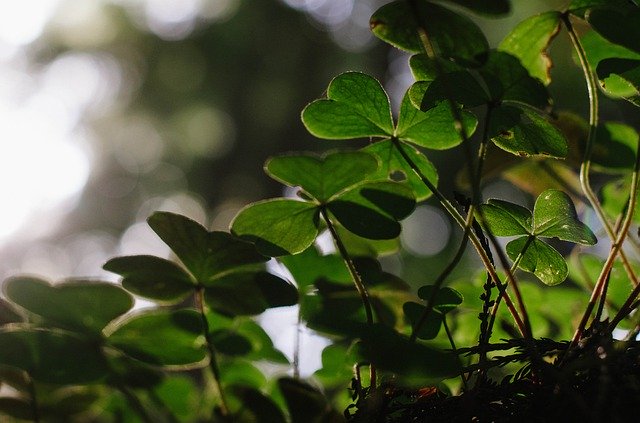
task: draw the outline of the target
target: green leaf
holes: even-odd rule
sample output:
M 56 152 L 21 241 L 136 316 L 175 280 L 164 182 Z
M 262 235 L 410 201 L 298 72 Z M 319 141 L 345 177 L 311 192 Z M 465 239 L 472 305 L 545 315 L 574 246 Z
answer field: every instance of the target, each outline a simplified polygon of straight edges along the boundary
M 250 362 L 236 358 L 232 360 L 225 360 L 221 363 L 220 370 L 221 381 L 224 389 L 234 386 L 244 386 L 257 389 L 261 389 L 266 385 L 267 381 L 263 373 Z
M 557 252 L 554 248 L 543 242 L 537 239 L 533 239 L 524 254 L 519 264 L 519 268 L 532 273 L 547 285 L 552 286 L 561 283 L 566 279 L 568 272 L 567 264 L 561 254 Z M 506 247 L 507 253 L 512 260 L 516 259 L 523 249 L 527 241 L 527 237 L 522 237 L 508 243 Z
M 331 201 L 328 205 L 328 209 L 346 229 L 362 237 L 372 239 L 394 239 L 400 234 L 401 227 L 398 221 L 409 215 L 415 207 L 415 200 L 410 189 L 396 182 L 370 182 L 359 185 L 344 192 Z
M 432 310 L 416 334 L 419 339 L 428 340 L 436 338 L 440 330 L 444 316 L 439 310 Z M 426 309 L 424 305 L 413 302 L 406 302 L 403 306 L 403 312 L 411 323 L 411 325 L 414 331 L 418 323 L 422 317 Z
M 315 247 L 311 247 L 300 254 L 293 256 L 286 256 L 280 259 L 292 275 L 301 293 L 308 293 L 308 291 L 315 290 L 314 283 L 320 279 L 326 279 L 347 284 L 352 283 L 351 276 L 342 258 L 337 255 L 320 255 Z
M 22 322 L 26 319 L 17 311 L 14 305 L 10 302 L 4 299 L 0 298 L 0 326 L 3 326 L 9 323 L 17 323 Z
M 612 58 L 602 60 L 597 67 L 598 78 L 602 81 L 603 86 L 606 90 L 608 82 L 615 78 L 619 87 L 615 88 L 619 91 L 607 90 L 610 92 L 625 98 L 634 104 L 640 107 L 640 60 Z M 626 87 L 622 84 L 626 83 Z
M 625 47 L 640 54 L 640 8 L 635 7 L 623 12 L 612 9 L 596 8 L 589 11 L 585 16 L 592 28 L 605 38 L 611 42 Z
M 600 62 L 609 59 L 627 59 L 640 60 L 640 54 L 630 50 L 624 47 L 610 42 L 594 31 L 590 31 L 581 36 L 581 42 L 586 53 L 588 62 L 593 69 L 597 69 Z M 618 72 L 626 73 L 627 69 L 619 69 L 615 61 L 606 66 L 601 67 L 598 73 L 600 85 L 606 94 L 615 97 L 631 97 L 637 95 L 638 89 L 631 83 L 615 73 Z M 574 54 L 574 60 L 579 63 L 577 56 Z
M 326 202 L 329 198 L 343 190 L 363 180 L 376 171 L 379 165 L 375 157 L 365 152 L 357 152 L 334 152 L 321 157 L 313 155 L 290 155 L 275 157 L 268 160 L 265 166 L 267 173 L 275 179 L 289 186 L 299 186 L 305 191 L 320 202 Z
M 463 67 L 449 60 L 444 59 L 440 57 L 431 58 L 426 54 L 420 54 L 412 55 L 409 60 L 410 69 L 416 81 L 420 81 L 431 82 L 437 78 L 440 72 L 449 73 L 460 71 L 464 71 Z
M 273 199 L 250 204 L 240 211 L 231 224 L 231 231 L 236 235 L 255 242 L 258 251 L 266 255 L 274 257 L 302 252 L 312 244 L 318 233 L 318 210 L 316 204 L 286 199 Z
M 172 413 L 182 422 L 197 421 L 197 414 L 200 403 L 199 392 L 201 388 L 195 384 L 193 378 L 183 375 L 172 375 L 164 379 L 162 383 L 153 389 L 153 394 L 157 396 L 167 408 Z
M 284 416 L 283 413 L 273 400 L 263 394 L 260 390 L 253 388 L 240 385 L 233 385 L 225 390 L 229 401 L 233 403 L 234 401 L 238 403 L 238 410 L 232 410 L 233 422 L 244 423 L 286 423 L 287 421 Z
M 377 172 L 370 176 L 370 179 L 391 179 L 396 181 L 411 188 L 417 201 L 423 201 L 430 197 L 432 193 L 408 164 L 396 147 L 391 139 L 385 140 L 373 143 L 363 149 L 365 151 L 376 156 L 381 164 Z M 438 184 L 438 175 L 435 166 L 430 162 L 428 158 L 417 149 L 407 143 L 401 142 L 401 145 L 404 151 L 415 165 L 420 169 L 422 174 L 436 187 Z
M 233 272 L 208 283 L 205 288 L 205 298 L 208 305 L 214 310 L 219 313 L 232 316 L 241 315 L 252 315 L 261 313 L 268 308 L 293 305 L 297 303 L 298 295 L 295 287 L 279 277 L 266 272 Z
M 463 295 L 451 287 L 441 287 L 438 291 L 433 304 L 433 308 L 444 314 L 449 312 L 454 309 L 463 302 Z M 418 296 L 425 301 L 429 301 L 431 297 L 434 287 L 433 285 L 424 285 L 418 289 Z
M 401 139 L 423 147 L 440 150 L 452 148 L 459 144 L 462 140 L 459 132 L 456 128 L 454 117 L 448 102 L 443 102 L 425 112 L 416 109 L 411 102 L 407 93 L 402 101 L 396 136 Z M 477 125 L 477 119 L 472 113 L 460 110 L 464 128 L 468 136 L 472 135 Z
M 108 323 L 130 310 L 133 305 L 133 297 L 121 288 L 111 283 L 79 280 L 60 283 L 53 286 L 38 278 L 25 276 L 9 278 L 3 285 L 4 294 L 16 304 L 35 314 L 42 316 L 49 323 L 59 327 L 95 334 L 99 334 Z
M 271 339 L 261 326 L 254 321 L 248 318 L 240 319 L 236 318 L 232 329 L 249 341 L 251 346 L 251 350 L 246 356 L 247 359 L 257 361 L 264 360 L 282 364 L 289 364 L 287 357 L 279 350 L 275 348 Z
M 257 253 L 254 246 L 223 232 L 209 232 L 203 226 L 184 216 L 167 212 L 156 212 L 148 219 L 148 223 L 154 231 L 175 253 L 197 281 L 203 282 L 220 274 L 233 269 L 239 266 L 265 262 L 267 258 Z
M 412 385 L 434 384 L 445 378 L 452 377 L 460 372 L 460 362 L 456 354 L 432 348 L 426 345 L 412 342 L 406 337 L 383 325 L 376 324 L 372 325 L 361 325 L 361 342 L 358 346 L 358 351 L 363 360 L 367 360 L 375 365 L 378 369 L 396 373 L 403 382 Z
M 511 10 L 511 6 L 509 0 L 447 0 L 450 2 L 460 5 L 480 14 L 496 16 L 500 16 L 508 14 Z
M 566 157 L 568 149 L 567 143 L 562 133 L 546 119 L 537 113 L 528 109 L 522 109 L 510 106 L 501 106 L 493 110 L 489 131 L 492 140 L 497 146 L 510 153 L 522 156 L 535 156 L 539 155 L 561 158 Z
M 627 178 L 615 180 L 604 185 L 601 190 L 602 204 L 605 211 L 612 219 L 617 219 L 628 206 L 631 189 L 630 182 Z M 637 203 L 633 215 L 633 221 L 636 223 L 640 222 L 640 208 Z
M 201 367 L 206 364 L 207 356 L 201 316 L 194 310 L 183 309 L 175 311 L 156 310 L 148 311 L 131 317 L 118 325 L 108 337 L 109 343 L 132 357 L 149 364 L 161 366 L 174 367 L 183 369 Z
M 125 289 L 137 295 L 155 300 L 159 302 L 171 304 L 179 302 L 194 291 L 195 285 L 189 274 L 176 264 L 168 260 L 153 256 L 140 255 L 119 257 L 110 260 L 102 267 L 108 271 L 113 272 L 122 276 L 122 284 Z
M 393 122 L 388 97 L 379 82 L 371 76 L 357 72 L 347 72 L 338 76 L 331 81 L 327 91 L 327 99 L 316 100 L 305 107 L 302 113 L 302 120 L 308 131 L 313 135 L 319 138 L 330 139 L 345 139 L 380 136 L 390 136 L 393 132 Z
M 434 107 L 441 102 L 451 100 L 466 107 L 474 107 L 482 105 L 489 102 L 489 97 L 478 81 L 469 71 L 462 70 L 453 72 L 445 73 L 435 78 L 428 86 L 420 103 L 420 110 L 426 111 Z
M 522 64 L 528 71 L 530 75 L 541 80 L 546 86 L 552 81 L 549 73 L 552 63 L 546 52 L 552 40 L 559 32 L 561 20 L 561 13 L 554 11 L 544 13 L 533 16 L 523 21 L 514 28 L 505 38 L 500 44 L 499 49 L 511 54 L 519 59 Z
M 323 422 L 341 422 L 345 421 L 344 417 L 334 410 L 326 397 L 318 390 L 307 383 L 300 380 L 287 377 L 278 379 L 278 386 L 283 395 L 288 408 L 292 423 Z
M 95 382 L 105 378 L 108 372 L 108 368 L 99 347 L 93 342 L 78 337 L 70 333 L 38 329 L 13 327 L 0 329 L 0 364 L 21 369 L 29 373 L 31 377 L 40 382 L 62 385 L 71 384 L 83 384 Z
M 558 190 L 550 189 L 541 194 L 537 199 L 533 210 L 534 226 L 533 234 L 537 236 L 548 237 L 555 237 L 562 240 L 588 245 L 596 244 L 597 240 L 593 233 L 588 227 L 578 220 L 577 214 L 571 198 L 563 192 Z
M 639 135 L 634 128 L 625 124 L 617 122 L 606 122 L 597 126 L 596 133 L 596 140 L 593 149 L 593 163 L 604 168 L 604 171 L 630 170 L 634 168 L 638 139 Z
M 492 100 L 497 103 L 505 101 L 510 101 L 527 104 L 540 109 L 545 109 L 549 107 L 551 103 L 549 94 L 543 83 L 538 79 L 532 77 L 529 72 L 522 64 L 518 58 L 504 51 L 491 51 L 486 62 L 479 70 L 489 91 Z
M 248 339 L 234 331 L 230 329 L 222 329 L 214 331 L 209 335 L 214 346 L 216 351 L 226 355 L 235 356 L 242 356 L 247 354 L 252 350 L 252 346 Z
M 526 208 L 513 203 L 497 199 L 490 199 L 487 203 L 479 206 L 478 218 L 487 228 L 492 233 L 497 236 L 505 236 L 526 235 L 531 233 L 532 229 L 532 213 Z
M 384 5 L 374 13 L 370 20 L 370 26 L 374 34 L 379 38 L 396 47 L 410 52 L 419 53 L 425 51 L 419 36 L 419 27 L 417 22 L 428 31 L 430 40 L 441 56 L 475 62 L 489 49 L 488 43 L 482 32 L 475 23 L 468 18 L 439 5 L 429 2 L 416 2 L 418 16 L 415 16 L 411 4 L 405 1 L 396 1 Z
M 350 256 L 357 257 L 379 257 L 386 256 L 397 253 L 401 248 L 400 238 L 378 240 L 374 240 L 361 237 L 349 231 L 340 225 L 336 225 L 336 230 Z
M 627 11 L 634 7 L 630 1 L 626 0 L 572 0 L 568 9 L 570 12 L 584 18 L 585 13 L 588 9 L 597 8 L 602 8 L 615 9 L 621 11 Z

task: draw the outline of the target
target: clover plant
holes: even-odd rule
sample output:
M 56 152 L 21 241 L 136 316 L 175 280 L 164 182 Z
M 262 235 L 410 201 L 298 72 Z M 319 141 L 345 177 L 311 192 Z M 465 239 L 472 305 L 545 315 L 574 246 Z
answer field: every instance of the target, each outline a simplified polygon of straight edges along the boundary
M 186 216 L 156 211 L 147 222 L 172 251 L 171 259 L 147 255 L 113 257 L 103 267 L 121 277 L 118 284 L 87 279 L 50 282 L 35 276 L 13 276 L 4 282 L 0 309 L 0 383 L 0 414 L 15 421 L 277 422 L 541 421 L 634 420 L 640 395 L 638 283 L 638 135 L 633 122 L 600 121 L 599 98 L 606 96 L 636 114 L 640 101 L 640 8 L 634 1 L 572 0 L 564 8 L 532 16 L 517 24 L 496 47 L 491 47 L 473 16 L 500 20 L 512 10 L 511 1 L 401 0 L 382 5 L 370 18 L 371 31 L 381 40 L 409 54 L 408 65 L 415 79 L 394 111 L 382 83 L 368 74 L 350 70 L 329 81 L 325 96 L 310 102 L 301 112 L 302 123 L 314 138 L 345 141 L 345 147 L 323 153 L 276 153 L 263 167 L 268 176 L 287 187 L 289 196 L 250 203 L 235 216 L 228 232 L 212 232 Z M 460 229 L 458 250 L 437 267 L 407 280 L 401 266 L 390 266 L 384 256 L 412 259 L 399 242 L 404 220 L 424 202 L 440 207 Z M 268 309 L 296 305 L 298 329 L 313 330 L 327 338 L 320 368 L 309 378 L 300 377 L 300 339 L 296 338 L 288 355 L 276 348 L 256 317 Z M 572 111 L 557 110 L 548 87 L 555 81 L 550 47 L 563 36 L 574 49 L 575 78 L 584 78 L 589 111 L 587 119 Z M 438 164 L 429 160 L 433 150 L 454 150 L 462 167 L 455 194 L 439 188 Z M 512 182 L 530 203 L 505 198 L 484 198 L 487 180 L 500 176 Z M 152 302 L 152 308 L 132 311 L 135 296 Z M 328 233 L 332 248 L 320 247 L 319 236 Z

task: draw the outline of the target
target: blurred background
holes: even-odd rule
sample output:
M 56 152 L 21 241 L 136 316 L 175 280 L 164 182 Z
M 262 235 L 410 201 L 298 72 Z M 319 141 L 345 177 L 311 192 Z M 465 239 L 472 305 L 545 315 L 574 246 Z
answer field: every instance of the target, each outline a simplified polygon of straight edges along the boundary
M 182 213 L 214 229 L 225 230 L 237 210 L 249 202 L 280 194 L 280 187 L 264 175 L 261 167 L 268 156 L 291 150 L 322 150 L 339 145 L 313 139 L 302 126 L 298 115 L 306 103 L 321 96 L 331 78 L 347 70 L 365 71 L 381 79 L 395 104 L 411 82 L 406 55 L 375 40 L 369 32 L 368 18 L 385 0 L 25 0 L 18 2 L 0 2 L 0 232 L 0 278 L 17 273 L 33 273 L 52 279 L 74 276 L 107 277 L 100 267 L 110 257 L 125 254 L 165 254 L 169 252 L 143 222 L 153 211 L 161 209 Z M 435 223 L 442 230 L 425 237 L 414 231 L 403 242 L 417 256 L 434 256 L 448 244 L 449 224 L 437 209 L 424 206 L 407 224 Z M 496 21 L 475 17 L 494 46 L 514 22 L 562 2 L 539 1 L 516 5 L 513 15 Z M 455 168 L 442 168 L 444 186 Z M 440 153 L 431 157 L 437 162 L 448 155 Z
M 0 279 L 19 273 L 35 274 L 50 280 L 81 276 L 115 280 L 100 268 L 111 256 L 147 253 L 168 257 L 169 251 L 147 226 L 145 220 L 155 210 L 178 211 L 214 230 L 225 230 L 239 209 L 250 202 L 282 194 L 282 187 L 262 173 L 262 165 L 269 156 L 289 151 L 324 150 L 346 144 L 316 140 L 306 132 L 298 116 L 306 104 L 322 95 L 332 77 L 351 69 L 375 75 L 389 91 L 394 107 L 412 81 L 406 55 L 373 38 L 369 30 L 369 17 L 386 0 L 22 0 L 0 4 Z M 405 223 L 402 254 L 385 259 L 385 265 L 417 287 L 447 264 L 459 242 L 448 219 L 433 202 L 426 202 Z M 587 105 L 581 74 L 573 64 L 566 37 L 561 36 L 552 49 L 555 64 L 551 88 L 558 108 L 571 108 L 586 115 Z M 498 20 L 469 15 L 484 29 L 491 45 L 495 47 L 509 29 L 528 16 L 566 4 L 560 0 L 515 1 L 513 14 Z M 439 169 L 442 191 L 450 197 L 462 153 L 453 151 L 428 153 Z M 525 203 L 531 200 L 504 181 L 487 186 L 487 196 L 507 192 L 511 201 Z M 621 112 L 616 104 L 605 102 L 603 113 L 614 117 Z M 280 334 L 292 342 L 296 314 L 291 314 L 290 332 Z

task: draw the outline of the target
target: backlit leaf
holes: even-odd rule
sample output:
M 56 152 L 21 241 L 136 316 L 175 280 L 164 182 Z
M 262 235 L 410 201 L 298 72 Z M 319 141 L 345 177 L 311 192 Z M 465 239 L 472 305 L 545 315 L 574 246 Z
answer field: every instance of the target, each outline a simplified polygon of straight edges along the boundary
M 438 76 L 429 84 L 420 103 L 420 110 L 427 111 L 441 102 L 451 100 L 458 104 L 468 107 L 474 107 L 482 105 L 489 101 L 487 94 L 478 81 L 468 70 L 461 71 L 449 72 Z
M 454 147 L 462 142 L 462 138 L 455 124 L 455 119 L 448 102 L 443 102 L 425 112 L 416 109 L 410 101 L 409 95 L 405 95 L 402 102 L 396 135 L 399 138 L 422 147 L 439 150 L 448 149 Z M 477 125 L 477 118 L 469 112 L 460 110 L 466 135 L 472 135 Z
M 545 237 L 555 237 L 567 241 L 588 245 L 592 245 L 596 243 L 597 239 L 591 230 L 584 224 L 578 220 L 577 214 L 571 198 L 562 191 L 550 189 L 542 193 L 537 199 L 535 204 L 533 213 L 534 221 L 534 235 Z
M 206 362 L 207 356 L 201 316 L 194 310 L 184 309 L 174 311 L 158 310 L 146 311 L 131 317 L 125 321 L 120 323 L 108 337 L 109 343 L 132 357 L 146 363 L 154 365 L 184 368 L 202 367 Z
M 510 106 L 502 106 L 495 109 L 492 114 L 490 133 L 492 141 L 501 148 L 513 154 L 524 156 L 540 155 L 561 158 L 566 156 L 568 149 L 566 141 L 561 132 L 546 119 L 537 113 L 528 109 L 522 109 Z
M 334 152 L 321 157 L 313 155 L 289 155 L 274 157 L 268 160 L 265 166 L 267 173 L 275 179 L 289 186 L 299 186 L 309 194 L 319 201 L 324 202 L 342 190 L 363 180 L 378 169 L 378 162 L 375 157 L 365 152 Z
M 527 248 L 519 264 L 519 268 L 532 273 L 548 286 L 556 285 L 563 282 L 566 278 L 568 273 L 567 265 L 562 255 L 549 245 L 535 238 Z M 508 243 L 506 249 L 509 256 L 514 261 L 522 251 L 527 241 L 527 237 L 522 237 Z
M 316 100 L 305 107 L 302 113 L 302 121 L 310 133 L 317 137 L 327 139 L 345 139 L 378 136 L 387 136 L 393 134 L 393 124 L 388 97 L 379 82 L 371 76 L 357 72 L 347 72 L 338 76 L 331 81 L 327 91 L 327 99 Z
M 318 233 L 318 210 L 316 204 L 286 199 L 272 199 L 250 204 L 240 211 L 231 224 L 231 230 L 236 235 L 255 242 L 258 250 L 262 253 L 273 257 L 291 254 L 296 254 L 302 252 L 312 244 Z
M 530 234 L 532 229 L 532 213 L 526 208 L 513 203 L 497 199 L 491 199 L 485 204 L 480 205 L 480 212 L 478 212 L 478 218 L 495 236 L 510 236 Z
M 196 222 L 184 216 L 167 212 L 156 212 L 148 219 L 148 223 L 154 231 L 175 253 L 197 281 L 202 282 L 239 266 L 265 262 L 267 258 L 259 254 L 253 245 L 223 232 L 210 232 Z
M 558 32 L 560 28 L 561 18 L 561 14 L 555 11 L 551 11 L 530 17 L 519 24 L 510 32 L 500 44 L 499 49 L 509 53 L 518 58 L 524 67 L 529 71 L 530 75 L 543 81 L 546 86 L 551 82 L 550 71 L 552 64 L 546 52 L 552 40 Z
M 407 163 L 391 140 L 385 140 L 373 143 L 362 150 L 372 154 L 374 154 L 382 164 L 376 173 L 369 178 L 374 179 L 391 179 L 411 188 L 415 196 L 417 201 L 422 201 L 428 198 L 432 195 L 431 191 L 427 188 L 420 178 Z M 427 157 L 414 147 L 401 141 L 401 146 L 406 154 L 419 169 L 424 176 L 436 187 L 438 183 L 438 176 L 437 171 L 434 166 Z

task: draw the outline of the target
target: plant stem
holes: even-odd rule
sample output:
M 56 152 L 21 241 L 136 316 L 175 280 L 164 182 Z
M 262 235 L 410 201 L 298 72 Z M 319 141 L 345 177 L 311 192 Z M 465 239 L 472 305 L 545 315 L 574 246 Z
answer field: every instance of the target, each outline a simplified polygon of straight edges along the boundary
M 580 169 L 580 181 L 581 187 L 586 197 L 591 205 L 612 242 L 615 242 L 617 236 L 602 207 L 596 195 L 591 187 L 590 178 L 590 171 L 593 149 L 596 139 L 597 129 L 599 122 L 599 111 L 597 79 L 588 62 L 586 54 L 578 36 L 573 27 L 568 13 L 563 13 L 562 18 L 575 51 L 579 59 L 582 70 L 586 81 L 589 100 L 589 130 L 583 158 Z M 623 265 L 627 274 L 634 285 L 638 285 L 638 279 L 625 254 L 622 250 L 620 253 Z
M 599 296 L 603 293 L 605 284 L 616 258 L 629 231 L 633 219 L 634 211 L 637 200 L 638 181 L 640 174 L 640 151 L 638 151 L 632 176 L 629 201 L 624 219 L 616 238 L 611 247 L 610 252 L 607 258 L 594 288 L 590 299 L 580 323 L 572 339 L 569 350 L 580 340 L 592 311 Z M 612 331 L 615 327 L 626 315 L 628 309 L 640 292 L 640 285 L 637 284 L 625 303 L 609 325 L 609 330 Z M 640 148 L 640 139 L 637 146 Z
M 208 321 L 206 315 L 206 308 L 204 298 L 204 287 L 199 285 L 195 292 L 195 304 L 200 314 L 202 322 L 206 345 L 210 357 L 209 362 L 209 366 L 214 378 L 214 383 L 219 396 L 220 406 L 220 411 L 223 416 L 229 416 L 229 410 L 221 383 L 221 375 L 219 366 L 217 360 L 217 354 L 210 333 Z
M 536 236 L 530 235 L 527 239 L 523 248 L 519 254 L 514 261 L 509 271 L 514 275 L 517 270 L 518 266 L 527 250 L 535 238 Z M 494 325 L 497 313 L 502 297 L 501 293 L 496 299 L 491 311 L 491 315 L 488 327 L 488 333 L 491 333 Z
M 497 274 L 496 270 L 482 244 L 477 236 L 473 231 L 469 231 L 468 235 L 482 262 L 487 271 L 500 291 L 504 293 L 505 302 L 510 311 L 519 330 L 522 336 L 526 338 L 530 336 L 508 293 L 505 290 L 505 286 L 500 280 Z M 466 225 L 466 221 L 458 211 L 439 191 L 426 177 L 419 168 L 405 152 L 400 142 L 397 138 L 392 138 L 392 141 L 402 156 L 403 158 L 425 185 L 439 201 L 445 209 L 460 226 L 464 229 Z
M 453 351 L 455 353 L 457 352 L 457 348 L 446 320 L 446 314 L 444 314 L 442 318 L 442 322 L 444 329 Z M 461 371 L 460 376 L 465 390 L 468 390 L 467 381 L 465 377 L 464 371 Z
M 348 252 L 329 217 L 327 210 L 323 205 L 320 209 L 320 213 L 324 220 L 341 256 L 347 267 L 356 288 L 361 298 L 365 312 L 367 324 L 371 326 L 374 322 L 374 320 L 371 303 L 368 291 Z M 370 372 L 371 386 L 374 390 L 376 386 L 376 370 L 374 365 L 370 363 Z
M 438 276 L 434 284 L 430 295 L 427 301 L 426 306 L 423 312 L 413 328 L 410 338 L 411 342 L 415 342 L 417 335 L 422 327 L 426 322 L 428 317 L 433 309 L 434 304 L 439 290 L 448 276 L 458 265 L 466 249 L 468 242 L 468 233 L 470 229 L 470 224 L 465 226 L 465 229 L 463 234 L 463 238 L 453 259 L 449 264 Z M 473 219 L 473 215 L 469 213 L 467 220 Z

